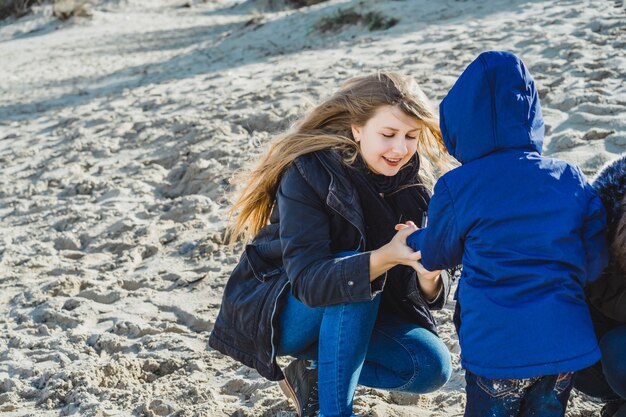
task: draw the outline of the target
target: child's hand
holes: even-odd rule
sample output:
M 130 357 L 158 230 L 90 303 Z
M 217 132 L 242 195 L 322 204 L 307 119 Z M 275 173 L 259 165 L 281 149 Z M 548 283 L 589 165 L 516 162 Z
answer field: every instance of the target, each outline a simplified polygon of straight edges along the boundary
M 395 230 L 398 231 L 408 228 L 413 228 L 414 230 L 412 231 L 419 230 L 413 221 L 407 221 L 406 223 L 402 224 L 402 223 L 395 225 Z

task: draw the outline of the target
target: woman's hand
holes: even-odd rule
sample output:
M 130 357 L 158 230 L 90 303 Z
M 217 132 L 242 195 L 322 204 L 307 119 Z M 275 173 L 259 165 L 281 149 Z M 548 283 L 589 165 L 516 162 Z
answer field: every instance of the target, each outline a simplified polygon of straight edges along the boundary
M 442 270 L 431 271 L 427 270 L 419 261 L 421 258 L 421 251 L 414 252 L 420 256 L 418 258 L 414 263 L 410 265 L 416 272 L 419 284 L 423 294 L 428 301 L 433 301 L 437 296 L 440 290 L 441 284 L 440 275 Z M 395 226 L 395 230 L 402 231 L 409 229 L 412 232 L 418 229 L 412 220 L 404 224 L 399 224 Z
M 442 283 L 440 278 L 441 270 L 431 271 L 427 270 L 420 262 L 416 262 L 416 266 L 413 266 L 416 272 L 419 284 L 423 294 L 427 301 L 434 301 L 439 293 Z M 417 251 L 420 255 L 421 260 L 421 251 Z
M 400 264 L 414 267 L 422 255 L 418 252 L 414 252 L 411 248 L 406 245 L 406 238 L 415 230 L 408 227 L 397 232 L 390 242 L 376 250 L 372 251 L 370 257 L 370 281 L 372 281 L 393 267 Z
M 410 221 L 405 224 L 399 224 L 394 227 L 398 232 L 393 237 L 390 242 L 378 249 L 371 252 L 370 261 L 370 281 L 374 281 L 378 277 L 393 267 L 400 264 L 412 267 L 416 272 L 419 285 L 425 298 L 429 301 L 434 300 L 438 294 L 441 286 L 440 271 L 427 271 L 419 261 L 421 258 L 421 251 L 414 252 L 406 243 L 406 240 L 410 234 L 419 229 L 414 223 Z

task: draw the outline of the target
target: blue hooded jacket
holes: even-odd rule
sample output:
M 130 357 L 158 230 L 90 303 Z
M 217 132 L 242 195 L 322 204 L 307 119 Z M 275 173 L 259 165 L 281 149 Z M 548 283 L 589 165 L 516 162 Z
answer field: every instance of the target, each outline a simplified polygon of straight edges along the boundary
M 561 160 L 541 156 L 544 127 L 538 95 L 533 79 L 520 59 L 508 52 L 484 52 L 467 67 L 440 105 L 440 126 L 447 149 L 462 165 L 446 174 L 437 182 L 429 208 L 428 227 L 415 232 L 406 241 L 415 250 L 421 250 L 423 266 L 432 271 L 464 264 L 457 295 L 460 318 L 459 335 L 462 365 L 475 374 L 490 378 L 526 378 L 579 370 L 596 362 L 600 356 L 583 290 L 587 283 L 597 278 L 607 263 L 607 246 L 605 238 L 605 213 L 602 203 L 577 167 Z

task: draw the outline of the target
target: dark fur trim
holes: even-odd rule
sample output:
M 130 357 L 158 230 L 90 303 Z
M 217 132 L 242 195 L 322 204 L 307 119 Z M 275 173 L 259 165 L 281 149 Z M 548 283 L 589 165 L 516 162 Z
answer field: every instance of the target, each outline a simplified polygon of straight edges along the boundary
M 621 218 L 618 219 L 614 238 L 611 244 L 611 254 L 623 272 L 626 274 L 626 195 L 621 202 Z
M 608 236 L 611 247 L 611 263 L 619 265 L 622 271 L 626 271 L 626 154 L 623 154 L 615 160 L 609 162 L 602 168 L 594 179 L 592 184 L 606 208 L 607 214 L 607 220 Z
M 602 168 L 594 179 L 592 184 L 603 203 L 607 211 L 609 231 L 610 235 L 614 234 L 615 228 L 618 221 L 624 213 L 624 207 L 620 204 L 626 194 L 626 154 L 623 154 L 615 160 L 609 162 Z

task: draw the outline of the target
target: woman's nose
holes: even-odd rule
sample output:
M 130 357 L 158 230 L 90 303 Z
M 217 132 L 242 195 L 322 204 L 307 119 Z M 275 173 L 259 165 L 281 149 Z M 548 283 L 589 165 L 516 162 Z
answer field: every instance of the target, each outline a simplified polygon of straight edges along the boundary
M 393 143 L 392 147 L 393 151 L 398 153 L 402 155 L 406 154 L 408 147 L 407 149 L 406 140 L 402 137 L 398 137 Z

